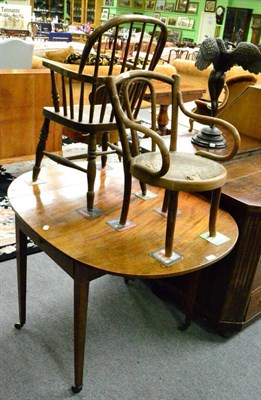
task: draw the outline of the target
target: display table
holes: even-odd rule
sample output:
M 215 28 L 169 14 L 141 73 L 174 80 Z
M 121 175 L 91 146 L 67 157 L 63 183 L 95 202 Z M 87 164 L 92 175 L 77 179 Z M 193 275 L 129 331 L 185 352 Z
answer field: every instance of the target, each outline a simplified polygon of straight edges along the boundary
M 233 248 L 237 240 L 238 230 L 236 223 L 227 212 L 219 210 L 217 218 L 217 230 L 230 240 L 216 246 L 199 236 L 208 230 L 209 203 L 206 199 L 185 193 L 180 195 L 179 208 L 180 212 L 177 217 L 174 251 L 178 252 L 183 257 L 175 263 L 167 267 L 155 260 L 149 253 L 164 246 L 166 217 L 154 210 L 162 205 L 163 191 L 159 189 L 153 190 L 158 196 L 146 201 L 133 195 L 130 209 L 129 218 L 135 226 L 120 232 L 112 229 L 107 222 L 112 219 L 119 217 L 123 193 L 123 179 L 122 164 L 115 162 L 97 174 L 95 192 L 96 205 L 103 213 L 96 218 L 87 219 L 85 214 L 86 200 L 86 177 L 84 173 L 59 166 L 43 168 L 41 172 L 41 184 L 31 185 L 31 172 L 25 174 L 13 181 L 8 190 L 8 196 L 16 217 L 17 255 L 20 322 L 15 326 L 20 329 L 26 321 L 26 240 L 28 236 L 66 272 L 74 279 L 74 329 L 75 381 L 74 392 L 79 392 L 82 387 L 89 282 L 105 274 L 114 274 L 128 279 L 137 277 L 149 279 L 164 278 L 190 274 L 192 281 L 191 293 L 195 288 L 193 278 L 203 269 L 226 256 Z M 135 181 L 133 191 L 139 191 L 139 184 Z M 191 310 L 191 303 L 188 309 L 189 314 Z

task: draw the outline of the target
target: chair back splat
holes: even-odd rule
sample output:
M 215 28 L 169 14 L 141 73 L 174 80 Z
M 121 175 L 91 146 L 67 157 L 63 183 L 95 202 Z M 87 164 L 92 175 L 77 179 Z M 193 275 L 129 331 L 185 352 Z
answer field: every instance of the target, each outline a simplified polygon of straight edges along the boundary
M 36 159 L 33 174 L 33 181 L 37 181 L 39 175 L 41 162 L 44 155 L 65 166 L 79 169 L 75 163 L 63 157 L 45 151 L 46 143 L 49 133 L 49 122 L 53 121 L 62 126 L 62 134 L 74 140 L 88 144 L 87 159 L 87 179 L 88 183 L 87 202 L 87 209 L 91 215 L 94 211 L 94 186 L 96 171 L 96 157 L 100 155 L 102 159 L 102 166 L 105 167 L 107 154 L 113 151 L 107 146 L 108 139 L 113 142 L 118 142 L 118 130 L 114 115 L 104 83 L 106 77 L 111 75 L 116 76 L 124 72 L 137 69 L 154 70 L 160 58 L 167 39 L 167 26 L 158 19 L 141 15 L 129 15 L 116 17 L 97 27 L 88 38 L 80 59 L 80 66 L 72 66 L 48 60 L 43 62 L 44 66 L 50 69 L 51 73 L 53 107 L 43 107 L 44 121 L 36 152 Z M 102 146 L 101 152 L 97 150 L 97 144 Z M 136 96 L 141 95 L 136 92 Z
M 132 176 L 142 182 L 143 196 L 147 195 L 144 186 L 149 185 L 165 190 L 165 196 L 161 212 L 167 212 L 167 223 L 165 241 L 165 247 L 152 253 L 153 257 L 167 265 L 177 260 L 177 255 L 173 250 L 173 244 L 179 192 L 212 192 L 207 237 L 212 238 L 216 237 L 216 221 L 221 190 L 226 180 L 226 168 L 219 161 L 228 161 L 237 153 L 240 143 L 240 137 L 236 128 L 224 120 L 207 116 L 203 116 L 187 111 L 184 106 L 179 88 L 180 77 L 178 75 L 168 76 L 152 71 L 142 71 L 137 70 L 124 73 L 117 77 L 110 76 L 106 78 L 106 85 L 117 120 L 120 135 L 121 147 L 118 151 L 123 157 L 125 178 L 124 185 L 124 195 L 121 215 L 116 225 L 114 219 L 114 228 L 121 230 L 126 225 L 131 196 Z M 194 154 L 177 151 L 177 139 L 178 113 L 180 109 L 188 118 L 193 118 L 201 123 L 210 125 L 214 123 L 222 126 L 233 138 L 231 147 L 224 155 L 202 150 Z M 172 104 L 169 148 L 163 137 L 157 133 L 155 112 L 156 106 L 156 91 L 159 84 L 168 86 L 172 96 Z M 132 102 L 132 97 L 134 90 L 137 85 L 141 88 L 140 92 L 149 93 L 151 100 L 150 121 L 146 120 L 146 124 L 142 124 L 142 119 L 133 107 Z M 140 152 L 142 137 L 151 138 L 153 144 L 151 152 Z

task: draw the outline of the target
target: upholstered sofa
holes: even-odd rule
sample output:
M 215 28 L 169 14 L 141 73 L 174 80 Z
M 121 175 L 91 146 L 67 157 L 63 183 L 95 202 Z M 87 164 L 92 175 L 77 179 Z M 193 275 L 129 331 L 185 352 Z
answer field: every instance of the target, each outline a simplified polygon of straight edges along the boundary
M 192 80 L 197 82 L 198 86 L 201 87 L 206 88 L 207 91 L 204 97 L 208 98 L 208 78 L 211 71 L 213 67 L 211 65 L 207 68 L 205 70 L 201 71 L 195 67 L 195 61 L 191 60 L 176 59 L 171 63 L 175 68 L 177 73 L 180 75 L 182 80 L 186 80 L 188 82 Z M 226 75 L 226 79 L 234 76 L 250 74 L 247 70 L 246 72 L 241 66 L 235 66 L 228 71 L 227 71 Z M 257 74 L 251 74 L 251 75 L 255 77 L 257 81 L 256 84 L 261 84 L 261 73 Z

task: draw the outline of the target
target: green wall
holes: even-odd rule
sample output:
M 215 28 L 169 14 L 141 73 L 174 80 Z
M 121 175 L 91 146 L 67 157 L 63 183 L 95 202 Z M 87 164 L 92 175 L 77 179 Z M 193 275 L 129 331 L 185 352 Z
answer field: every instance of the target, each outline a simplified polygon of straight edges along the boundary
M 142 1 L 143 7 L 138 9 L 133 7 L 135 0 L 103 0 L 102 10 L 105 9 L 109 10 L 109 14 L 114 15 L 126 14 L 134 12 L 152 16 L 156 13 L 160 14 L 160 17 L 166 17 L 170 21 L 179 17 L 188 18 L 195 21 L 192 29 L 180 28 L 175 25 L 170 25 L 168 22 L 168 27 L 169 31 L 181 32 L 181 39 L 185 38 L 190 39 L 196 42 L 198 35 L 201 13 L 204 12 L 205 4 L 205 0 L 198 0 L 194 2 L 198 4 L 198 9 L 196 14 L 188 13 L 168 12 L 164 10 L 149 10 L 145 9 L 146 0 L 138 0 Z M 261 14 L 261 0 L 216 0 L 216 6 L 221 5 L 226 8 L 229 7 L 246 8 L 253 9 L 253 14 Z M 220 27 L 220 31 L 219 36 L 222 37 L 224 28 L 226 15 L 224 15 L 223 23 Z M 252 31 L 250 27 L 247 41 L 251 40 Z M 176 1 L 165 0 L 169 4 L 174 4 Z M 122 4 L 126 5 L 126 1 L 129 5 L 128 7 L 120 6 Z M 156 4 L 158 0 L 152 0 Z M 107 5 L 111 3 L 111 6 Z

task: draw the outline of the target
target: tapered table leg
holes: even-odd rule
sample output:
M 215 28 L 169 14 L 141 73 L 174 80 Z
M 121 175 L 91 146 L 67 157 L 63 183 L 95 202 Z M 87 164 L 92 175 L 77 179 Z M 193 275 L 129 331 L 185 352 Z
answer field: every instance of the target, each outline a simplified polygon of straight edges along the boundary
M 20 330 L 25 323 L 26 319 L 26 289 L 27 267 L 27 237 L 22 231 L 19 226 L 19 220 L 16 215 L 16 220 L 15 224 L 16 228 L 16 235 L 17 257 L 17 271 L 18 293 L 19 315 L 19 322 L 15 323 L 15 327 Z
M 185 319 L 183 323 L 179 326 L 179 329 L 183 331 L 187 329 L 190 326 L 192 318 L 197 291 L 199 280 L 201 270 L 197 270 L 199 271 L 196 271 L 191 274 L 189 284 L 187 296 L 187 304 L 185 312 Z
M 75 384 L 72 388 L 73 393 L 79 393 L 82 389 L 83 376 L 84 360 L 85 342 L 86 332 L 87 310 L 88 304 L 89 282 L 81 278 L 81 267 L 74 267 L 76 268 L 74 280 L 74 357 L 75 379 Z

